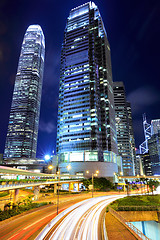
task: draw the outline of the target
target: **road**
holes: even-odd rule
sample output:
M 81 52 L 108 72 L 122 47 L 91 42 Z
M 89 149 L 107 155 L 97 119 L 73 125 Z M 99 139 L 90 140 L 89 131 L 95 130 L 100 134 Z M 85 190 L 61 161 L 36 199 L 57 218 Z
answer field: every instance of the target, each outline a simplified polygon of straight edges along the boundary
M 35 209 L 29 213 L 27 213 L 23 216 L 19 216 L 13 220 L 8 219 L 3 222 L 0 223 L 0 240 L 24 240 L 28 239 L 31 240 L 35 239 L 38 234 L 45 226 L 47 224 L 55 217 L 57 212 L 56 207 L 56 205 L 50 205 L 42 207 L 39 209 Z M 83 197 L 84 198 L 80 197 L 82 198 L 72 199 L 73 200 L 67 199 L 60 203 L 59 208 L 59 212 L 60 212 L 69 207 L 77 202 L 86 199 Z
M 104 196 L 85 200 L 74 205 L 67 209 L 62 212 L 57 216 L 47 225 L 36 239 L 37 240 L 50 240 L 48 239 L 57 240 L 100 240 L 104 238 L 102 236 L 103 232 L 101 227 L 102 219 L 102 214 L 105 208 L 108 204 L 114 200 L 123 197 L 121 196 L 116 195 L 114 196 Z
M 17 216 L 12 219 L 8 219 L 4 221 L 0 222 L 0 240 L 24 240 L 26 239 L 30 240 L 34 240 L 39 233 L 45 226 L 47 224 L 56 216 L 56 205 L 48 205 L 50 206 L 46 206 L 39 208 L 41 209 L 34 209 L 30 212 L 26 212 L 23 216 Z M 85 193 L 83 194 L 76 194 L 72 195 L 60 196 L 59 212 L 62 211 L 67 208 L 76 203 L 85 199 L 91 198 L 91 193 Z M 50 196 L 39 200 L 40 202 L 47 201 L 51 201 L 55 203 L 56 203 L 56 197 Z M 97 192 L 93 194 L 96 196 L 106 195 L 106 193 L 99 193 Z

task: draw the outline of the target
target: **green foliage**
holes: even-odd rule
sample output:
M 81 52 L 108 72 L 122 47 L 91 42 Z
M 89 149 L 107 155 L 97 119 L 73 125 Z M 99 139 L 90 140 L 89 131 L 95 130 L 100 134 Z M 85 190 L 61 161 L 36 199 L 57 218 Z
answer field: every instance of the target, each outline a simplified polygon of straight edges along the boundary
M 0 221 L 2 221 L 11 217 L 22 213 L 29 210 L 43 206 L 48 204 L 47 202 L 35 203 L 33 203 L 31 197 L 33 196 L 30 196 L 26 199 L 22 201 L 24 202 L 19 202 L 16 204 L 10 202 L 5 205 L 4 210 L 5 211 L 0 210 Z
M 155 180 L 150 179 L 148 183 L 150 189 L 153 193 L 153 190 L 157 188 L 159 186 L 159 182 Z
M 83 179 L 83 184 L 86 188 L 87 189 L 90 187 L 88 186 L 92 184 L 92 179 L 91 178 L 89 179 Z
M 7 191 L 3 191 L 5 192 L 0 193 L 0 197 L 3 197 L 9 195 L 9 192 Z
M 113 202 L 108 206 L 110 206 L 116 210 L 119 211 L 123 210 L 128 211 L 134 210 L 132 211 L 140 210 L 138 211 L 146 210 L 147 212 L 148 208 L 150 210 L 157 210 L 160 206 L 160 195 L 140 195 L 136 196 L 130 196 L 119 199 Z
M 113 189 L 113 184 L 107 179 L 102 177 L 100 178 L 94 178 L 93 180 L 94 186 L 94 190 L 102 191 L 106 191 L 111 189 L 112 187 Z M 91 178 L 89 179 L 83 179 L 83 184 L 88 190 L 89 185 L 93 184 L 92 183 L 92 179 Z

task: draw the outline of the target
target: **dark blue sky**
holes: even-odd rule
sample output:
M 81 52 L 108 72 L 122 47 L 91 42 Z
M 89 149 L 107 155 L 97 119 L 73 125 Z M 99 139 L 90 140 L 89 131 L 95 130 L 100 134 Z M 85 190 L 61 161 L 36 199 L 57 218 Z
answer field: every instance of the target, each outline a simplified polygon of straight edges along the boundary
M 3 153 L 4 148 L 8 122 L 16 71 L 23 38 L 27 27 L 32 24 L 40 24 L 44 32 L 46 43 L 46 52 L 44 76 L 41 109 L 38 144 L 37 157 L 43 157 L 45 153 L 50 153 L 55 150 L 56 142 L 56 134 L 57 114 L 58 96 L 60 57 L 61 47 L 66 20 L 71 9 L 87 2 L 83 0 L 31 0 L 1 0 L 0 3 L 0 110 L 0 153 Z M 98 5 L 108 36 L 111 48 L 111 53 L 113 77 L 113 81 L 123 81 L 125 85 L 127 98 L 131 103 L 136 144 L 137 147 L 144 139 L 142 121 L 142 114 L 146 112 L 148 120 L 160 118 L 160 69 L 159 65 L 160 51 L 160 0 L 109 0 L 94 0 L 95 4 Z

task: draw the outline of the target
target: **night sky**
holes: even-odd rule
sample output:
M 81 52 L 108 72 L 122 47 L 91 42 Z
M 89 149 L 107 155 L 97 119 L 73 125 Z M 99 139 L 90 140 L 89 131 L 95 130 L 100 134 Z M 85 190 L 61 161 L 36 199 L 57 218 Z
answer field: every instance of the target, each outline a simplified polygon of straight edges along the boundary
M 46 47 L 46 51 L 44 75 L 41 108 L 38 143 L 37 156 L 41 158 L 46 154 L 50 154 L 56 147 L 56 132 L 57 116 L 58 96 L 59 80 L 60 60 L 61 46 L 67 18 L 71 9 L 85 3 L 87 1 L 79 0 L 13 0 L 1 0 L 0 3 L 0 153 L 3 153 L 4 148 L 14 84 L 22 42 L 25 32 L 29 25 L 34 24 L 38 24 L 42 27 L 45 37 Z M 99 9 L 107 32 L 111 48 L 111 57 L 112 63 L 113 81 L 123 81 L 126 89 L 127 100 L 131 102 L 133 122 L 136 144 L 137 148 L 144 139 L 142 121 L 142 114 L 146 113 L 148 121 L 160 118 L 160 0 L 94 0 Z

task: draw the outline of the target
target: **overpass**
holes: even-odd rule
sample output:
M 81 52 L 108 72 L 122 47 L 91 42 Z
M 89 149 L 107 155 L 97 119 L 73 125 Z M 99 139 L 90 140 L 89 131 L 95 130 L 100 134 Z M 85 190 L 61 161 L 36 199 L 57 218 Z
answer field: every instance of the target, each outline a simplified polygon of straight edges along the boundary
M 152 179 L 159 180 L 160 179 L 160 175 L 158 176 L 150 176 L 142 175 L 139 175 L 135 176 L 118 176 L 119 181 L 120 180 L 135 179 L 145 179 L 143 178 Z
M 16 202 L 18 197 L 19 189 L 22 188 L 31 187 L 35 189 L 35 196 L 38 191 L 39 193 L 39 188 L 42 184 L 44 186 L 53 184 L 54 186 L 54 193 L 57 193 L 57 186 L 67 183 L 69 184 L 69 191 L 73 190 L 74 183 L 75 184 L 77 184 L 77 188 L 79 191 L 79 185 L 82 181 L 82 177 L 75 175 L 54 174 L 39 173 L 13 168 L 8 167 L 0 166 L 0 176 L 1 178 L 0 191 L 14 190 L 14 202 Z M 21 176 L 25 176 L 25 180 L 26 182 L 24 183 L 21 181 L 25 181 L 22 179 L 16 180 L 15 176 L 16 178 L 20 177 Z M 8 180 L 8 183 L 6 183 L 6 180 Z M 35 183 L 34 179 L 35 180 L 37 181 Z

